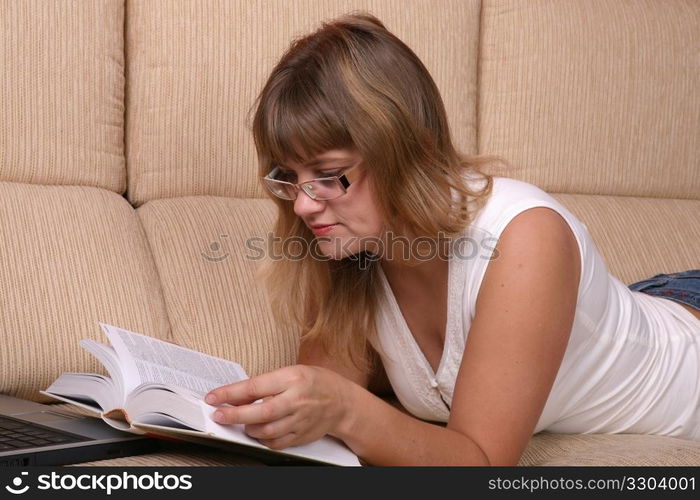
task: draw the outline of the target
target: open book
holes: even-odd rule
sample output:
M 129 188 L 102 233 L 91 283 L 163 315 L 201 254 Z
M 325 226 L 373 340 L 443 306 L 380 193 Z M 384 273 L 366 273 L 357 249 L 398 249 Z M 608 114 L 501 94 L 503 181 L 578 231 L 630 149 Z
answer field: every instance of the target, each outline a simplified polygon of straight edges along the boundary
M 210 417 L 216 408 L 203 402 L 203 397 L 214 388 L 248 378 L 242 367 L 238 364 L 109 325 L 99 323 L 112 346 L 87 339 L 80 340 L 79 344 L 103 364 L 110 376 L 86 373 L 63 373 L 42 393 L 58 400 L 74 404 L 118 429 L 134 433 L 176 438 L 203 443 L 231 443 L 260 455 L 261 451 L 333 465 L 360 465 L 358 457 L 340 441 L 328 436 L 310 444 L 273 451 L 245 433 L 243 424 L 225 425 L 217 423 Z

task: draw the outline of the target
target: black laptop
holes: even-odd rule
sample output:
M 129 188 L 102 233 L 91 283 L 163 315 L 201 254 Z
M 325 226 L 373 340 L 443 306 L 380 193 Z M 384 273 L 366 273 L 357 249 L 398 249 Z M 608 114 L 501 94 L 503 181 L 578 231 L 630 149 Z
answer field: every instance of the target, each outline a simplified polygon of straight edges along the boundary
M 0 394 L 0 466 L 29 466 L 64 465 L 148 453 L 161 450 L 161 440 L 132 434 L 114 429 L 101 420 L 55 409 L 51 406 Z

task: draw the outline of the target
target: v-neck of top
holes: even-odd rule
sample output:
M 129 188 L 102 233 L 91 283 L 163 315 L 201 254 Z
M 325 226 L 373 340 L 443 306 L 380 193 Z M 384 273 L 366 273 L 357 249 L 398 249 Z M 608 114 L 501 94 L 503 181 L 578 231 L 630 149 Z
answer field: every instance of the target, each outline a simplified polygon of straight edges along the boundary
M 448 260 L 447 304 L 445 334 L 441 358 L 435 372 L 413 336 L 403 315 L 383 269 L 378 265 L 379 272 L 384 288 L 388 309 L 387 313 L 391 315 L 397 328 L 393 332 L 381 331 L 381 345 L 391 344 L 391 350 L 398 353 L 400 359 L 401 375 L 406 378 L 413 392 L 428 406 L 437 409 L 447 417 L 454 388 L 454 384 L 464 348 L 465 335 L 462 331 L 462 308 L 458 302 L 462 294 L 464 285 L 463 259 L 455 258 L 451 251 Z M 387 371 L 390 381 L 392 375 Z
M 444 360 L 449 347 L 449 328 L 451 308 L 450 292 L 452 283 L 451 270 L 451 259 L 448 259 L 447 302 L 446 321 L 444 335 L 444 341 L 439 362 L 435 371 L 433 369 L 425 354 L 420 347 L 409 327 L 407 322 L 401 310 L 392 288 L 381 266 L 379 266 L 381 276 L 385 287 L 386 295 L 392 311 L 401 327 L 397 333 L 401 335 L 411 348 L 415 358 L 419 359 L 430 379 L 435 379 L 440 374 L 442 366 L 444 366 Z

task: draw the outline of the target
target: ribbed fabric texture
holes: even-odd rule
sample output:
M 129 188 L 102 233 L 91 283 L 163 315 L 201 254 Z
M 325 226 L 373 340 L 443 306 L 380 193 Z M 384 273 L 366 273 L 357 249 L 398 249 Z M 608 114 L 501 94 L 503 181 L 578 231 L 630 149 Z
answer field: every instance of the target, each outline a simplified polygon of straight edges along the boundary
M 685 200 L 562 194 L 552 194 L 586 225 L 597 247 L 608 265 L 609 272 L 628 285 L 659 273 L 667 273 L 700 268 L 700 200 Z
M 417 0 L 361 0 L 357 1 L 317 0 L 236 0 L 224 2 L 213 0 L 153 2 L 149 0 L 127 1 L 128 106 L 127 113 L 127 150 L 129 174 L 128 198 L 137 206 L 151 199 L 189 195 L 217 195 L 239 197 L 263 197 L 257 176 L 257 158 L 252 140 L 248 114 L 269 73 L 293 38 L 315 30 L 323 21 L 354 10 L 364 10 L 373 13 L 410 46 L 428 67 L 442 93 L 451 121 L 455 144 L 472 153 L 475 149 L 475 107 L 479 4 L 477 0 L 442 0 L 436 3 Z
M 700 462 L 700 443 L 664 436 L 630 435 L 561 435 L 541 433 L 531 439 L 518 465 L 523 466 L 697 466 Z M 216 450 L 209 451 L 200 447 L 183 444 L 177 451 L 156 453 L 138 456 L 82 463 L 81 466 L 196 466 L 262 465 L 262 463 L 234 453 Z
M 147 467 L 166 467 L 241 466 L 262 466 L 264 463 L 237 453 L 233 451 L 228 451 L 208 448 L 187 443 L 169 446 L 174 450 L 134 456 L 80 463 L 74 466 L 99 466 L 134 467 L 138 466 Z
M 700 466 L 700 443 L 666 436 L 624 434 L 612 435 L 572 435 L 539 433 L 531 439 L 518 465 L 523 466 Z
M 150 202 L 137 209 L 143 223 L 159 273 L 174 339 L 180 345 L 239 362 L 251 376 L 295 362 L 298 346 L 298 332 L 289 325 L 279 325 L 274 321 L 263 284 L 255 280 L 255 273 L 266 248 L 267 232 L 271 230 L 277 211 L 271 200 L 253 199 L 242 200 L 214 197 L 184 197 Z
M 168 340 L 168 322 L 156 272 L 143 230 L 133 209 L 121 196 L 99 188 L 68 186 L 46 186 L 0 182 L 0 356 L 0 392 L 41 401 L 38 391 L 45 388 L 64 371 L 101 371 L 100 366 L 77 343 L 82 337 L 107 342 L 97 322 L 104 322 Z
M 532 183 L 549 192 L 578 193 L 700 199 L 700 100 L 697 95 L 700 84 L 700 3 L 695 0 L 643 0 L 635 1 L 599 0 L 524 1 L 516 0 L 484 0 L 481 31 L 478 152 L 501 154 L 518 167 L 517 178 Z
M 700 466 L 700 443 L 666 436 L 636 435 L 627 434 L 615 435 L 575 435 L 553 434 L 544 432 L 535 435 L 530 440 L 519 462 L 520 466 Z M 216 450 L 208 450 L 198 445 L 183 444 L 172 445 L 174 451 L 166 451 L 144 455 L 82 463 L 81 466 L 195 466 L 262 465 L 262 463 L 232 452 Z M 51 407 L 64 412 L 83 413 L 71 405 L 57 404 Z M 394 399 L 389 399 L 388 402 L 405 412 L 399 403 Z
M 101 187 L 119 193 L 126 190 L 126 173 L 124 149 L 124 0 L 3 0 L 0 4 L 0 150 L 0 180 L 39 184 L 69 184 Z

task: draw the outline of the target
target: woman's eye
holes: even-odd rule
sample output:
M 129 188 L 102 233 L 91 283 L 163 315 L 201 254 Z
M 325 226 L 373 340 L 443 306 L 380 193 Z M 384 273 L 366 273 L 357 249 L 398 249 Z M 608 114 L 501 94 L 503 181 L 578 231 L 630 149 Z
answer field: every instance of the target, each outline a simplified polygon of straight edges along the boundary
M 322 172 L 319 176 L 320 178 L 324 178 L 338 176 L 342 171 L 343 170 L 340 170 L 331 172 L 326 171 Z
M 278 180 L 289 181 L 287 182 L 293 181 L 296 177 L 295 173 L 291 171 L 279 171 L 277 178 Z

